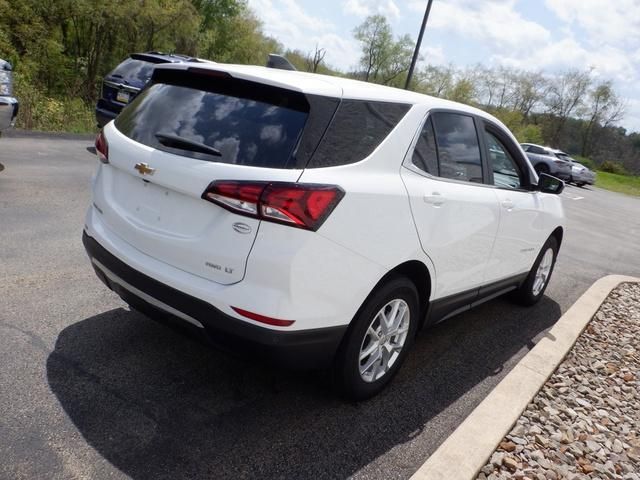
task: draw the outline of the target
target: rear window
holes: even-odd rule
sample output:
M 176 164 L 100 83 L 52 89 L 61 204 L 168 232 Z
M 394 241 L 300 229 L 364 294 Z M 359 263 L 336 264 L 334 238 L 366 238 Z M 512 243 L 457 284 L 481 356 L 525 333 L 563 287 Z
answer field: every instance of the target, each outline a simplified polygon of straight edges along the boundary
M 138 83 L 147 83 L 152 76 L 155 64 L 153 63 L 136 59 L 128 58 L 116 67 L 110 75 L 120 77 L 129 82 Z
M 308 116 L 309 106 L 303 95 L 292 92 L 286 95 L 283 90 L 242 81 L 219 78 L 209 78 L 192 85 L 186 79 L 183 85 L 160 83 L 155 83 L 141 93 L 117 118 L 115 124 L 120 131 L 137 142 L 172 153 L 208 161 L 271 168 L 293 168 L 295 164 L 294 151 Z M 176 137 L 217 149 L 219 156 L 167 146 L 160 143 L 157 134 Z
M 343 100 L 340 104 L 334 118 L 311 160 L 309 167 L 325 167 L 350 164 L 362 160 L 371 154 L 393 129 L 409 110 L 410 105 L 397 103 L 354 100 Z

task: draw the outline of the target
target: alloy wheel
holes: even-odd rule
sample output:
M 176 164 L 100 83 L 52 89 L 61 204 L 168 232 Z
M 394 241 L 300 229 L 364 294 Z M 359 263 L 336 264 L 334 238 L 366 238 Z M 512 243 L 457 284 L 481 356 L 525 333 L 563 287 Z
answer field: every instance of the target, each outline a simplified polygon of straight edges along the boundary
M 375 382 L 384 376 L 391 368 L 397 360 L 405 344 L 410 326 L 410 310 L 406 301 L 402 299 L 394 299 L 381 308 L 375 316 L 367 329 L 361 345 L 358 359 L 360 376 L 367 383 Z
M 535 277 L 532 288 L 532 292 L 534 296 L 539 295 L 546 285 L 548 281 L 553 263 L 553 250 L 550 248 L 548 248 L 545 253 L 540 263 L 536 272 Z

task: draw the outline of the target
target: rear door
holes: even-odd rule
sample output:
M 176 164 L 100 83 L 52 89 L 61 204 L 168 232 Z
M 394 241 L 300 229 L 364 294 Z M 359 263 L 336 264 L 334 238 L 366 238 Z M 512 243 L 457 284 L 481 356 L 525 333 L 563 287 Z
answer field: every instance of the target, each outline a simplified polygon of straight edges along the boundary
M 311 106 L 318 99 L 310 99 L 300 92 L 237 79 L 223 73 L 157 69 L 152 82 L 104 131 L 108 143 L 109 161 L 99 172 L 94 190 L 94 203 L 107 226 L 128 243 L 147 255 L 190 273 L 224 284 L 242 281 L 247 258 L 259 227 L 259 220 L 237 215 L 200 198 L 212 180 L 296 181 L 301 173 L 306 151 L 313 151 L 308 144 L 318 140 L 307 127 L 311 124 Z M 316 124 L 334 113 L 326 107 Z M 337 99 L 324 102 L 335 107 Z
M 409 194 L 411 207 L 422 247 L 434 263 L 437 278 L 436 299 L 464 292 L 462 303 L 471 303 L 476 296 L 477 288 L 482 284 L 499 224 L 499 211 L 494 189 L 482 184 L 487 173 L 482 161 L 474 117 L 454 112 L 434 112 L 427 118 L 411 156 L 405 160 L 402 176 Z

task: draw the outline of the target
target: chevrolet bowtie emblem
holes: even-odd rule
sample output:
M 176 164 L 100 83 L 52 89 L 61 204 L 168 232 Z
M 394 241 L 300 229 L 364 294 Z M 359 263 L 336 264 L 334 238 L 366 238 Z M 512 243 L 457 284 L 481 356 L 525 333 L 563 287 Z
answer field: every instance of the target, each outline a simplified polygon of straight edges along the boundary
M 155 168 L 150 167 L 147 163 L 139 162 L 141 163 L 137 163 L 134 167 L 141 175 L 151 175 L 155 172 Z

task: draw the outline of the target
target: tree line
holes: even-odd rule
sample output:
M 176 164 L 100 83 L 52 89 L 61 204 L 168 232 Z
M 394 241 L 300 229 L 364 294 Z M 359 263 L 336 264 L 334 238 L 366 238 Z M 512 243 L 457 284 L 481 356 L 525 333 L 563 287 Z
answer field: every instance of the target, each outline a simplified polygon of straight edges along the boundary
M 14 64 L 17 95 L 21 102 L 19 127 L 85 131 L 93 127 L 93 106 L 99 94 L 102 77 L 130 53 L 153 50 L 182 53 L 221 62 L 264 65 L 269 53 L 282 53 L 300 70 L 349 77 L 396 87 L 404 86 L 415 42 L 409 35 L 397 36 L 383 15 L 370 16 L 351 32 L 362 50 L 358 63 L 352 71 L 339 71 L 325 62 L 326 48 L 319 44 L 311 53 L 288 48 L 263 32 L 262 23 L 244 0 L 0 0 L 0 56 Z M 615 161 L 630 172 L 640 173 L 640 134 L 627 132 L 620 125 L 626 106 L 610 80 L 601 78 L 592 70 L 573 70 L 554 75 L 539 71 L 527 71 L 514 68 L 477 66 L 469 68 L 430 65 L 426 57 L 411 83 L 411 88 L 419 92 L 478 106 L 496 115 L 523 141 L 547 144 L 596 161 Z

